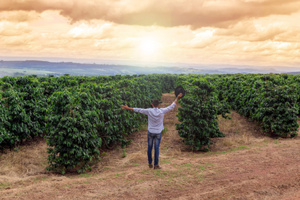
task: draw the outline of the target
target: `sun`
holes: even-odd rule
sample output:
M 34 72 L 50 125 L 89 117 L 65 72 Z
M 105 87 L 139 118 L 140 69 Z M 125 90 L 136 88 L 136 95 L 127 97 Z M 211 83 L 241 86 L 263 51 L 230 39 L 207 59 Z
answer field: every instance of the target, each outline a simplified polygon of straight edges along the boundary
M 146 38 L 142 38 L 140 41 L 138 49 L 140 53 L 142 56 L 151 57 L 157 55 L 159 50 L 159 46 L 160 46 L 158 42 L 155 38 L 151 38 L 150 37 Z

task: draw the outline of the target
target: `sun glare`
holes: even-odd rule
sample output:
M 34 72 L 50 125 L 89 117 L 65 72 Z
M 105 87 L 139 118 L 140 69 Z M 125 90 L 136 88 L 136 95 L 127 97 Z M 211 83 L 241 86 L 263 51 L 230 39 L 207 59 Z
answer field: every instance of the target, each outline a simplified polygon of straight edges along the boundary
M 142 39 L 141 39 L 138 50 L 139 50 L 141 55 L 146 56 L 151 56 L 149 57 L 156 55 L 158 53 L 159 47 L 159 43 L 153 38 L 144 38 Z

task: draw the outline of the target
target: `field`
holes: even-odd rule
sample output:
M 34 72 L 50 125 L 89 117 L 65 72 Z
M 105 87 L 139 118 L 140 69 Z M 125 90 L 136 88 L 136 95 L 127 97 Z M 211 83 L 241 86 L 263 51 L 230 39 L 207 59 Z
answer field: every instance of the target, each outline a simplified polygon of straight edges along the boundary
M 146 135 L 148 126 L 142 126 L 139 131 L 130 136 L 132 141 L 127 147 L 110 150 L 101 153 L 101 161 L 94 165 L 92 171 L 83 174 L 69 173 L 62 175 L 47 171 L 47 145 L 43 139 L 36 139 L 28 142 L 12 151 L 7 150 L 0 156 L 0 199 L 126 199 L 250 199 L 279 199 L 292 200 L 300 199 L 300 147 L 300 141 L 299 137 L 283 139 L 265 136 L 260 127 L 232 110 L 230 115 L 232 120 L 219 117 L 219 127 L 226 137 L 212 139 L 213 143 L 209 152 L 193 152 L 182 141 L 176 129 L 178 107 L 165 116 L 164 124 L 166 130 L 163 134 L 160 150 L 160 160 L 161 170 L 148 169 L 146 153 L 147 147 Z M 167 93 L 162 96 L 162 107 L 169 105 L 174 99 L 174 94 Z

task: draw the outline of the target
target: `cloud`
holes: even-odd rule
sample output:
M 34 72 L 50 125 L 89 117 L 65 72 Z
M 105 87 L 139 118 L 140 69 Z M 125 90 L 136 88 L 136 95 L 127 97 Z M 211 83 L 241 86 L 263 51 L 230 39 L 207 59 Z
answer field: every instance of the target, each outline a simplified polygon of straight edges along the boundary
M 280 24 L 273 23 L 266 25 L 264 25 L 260 23 L 252 21 L 241 21 L 236 24 L 236 25 L 228 27 L 227 29 L 219 29 L 216 31 L 216 35 L 223 37 L 227 37 L 233 38 L 233 36 L 235 40 L 247 41 L 256 42 L 262 41 L 275 40 L 282 34 L 286 32 L 286 28 L 284 26 L 280 26 Z
M 114 0 L 110 1 L 104 0 L 92 0 L 86 1 L 72 0 L 54 0 L 50 1 L 42 0 L 2 0 L 0 4 L 0 11 L 9 11 L 18 10 L 42 12 L 48 10 L 58 10 L 62 15 L 71 19 L 73 23 L 77 21 L 99 19 L 121 24 L 138 25 L 148 26 L 149 25 L 156 25 L 169 27 L 174 26 L 190 26 L 195 29 L 197 28 L 210 26 L 213 27 L 226 27 L 243 19 L 256 18 L 274 15 L 287 15 L 299 11 L 300 7 L 300 2 L 297 0 L 211 0 L 191 0 L 187 1 L 181 0 L 176 1 L 172 0 L 146 0 L 142 1 L 138 0 Z
M 2 11 L 4 12 L 0 12 L 0 21 L 20 22 L 27 22 L 40 19 L 39 18 L 39 14 L 33 11 Z
M 0 21 L 0 36 L 13 36 L 26 34 L 30 32 L 31 32 L 31 30 L 28 26 L 28 24 L 24 22 L 18 23 L 9 22 L 5 21 Z
M 154 0 L 90 0 L 86 1 L 80 0 L 54 0 L 50 1 L 42 0 L 0 0 L 0 52 L 2 56 L 20 55 L 27 56 L 83 58 L 110 59 L 140 59 L 139 44 L 146 38 L 152 38 L 160 45 L 157 61 L 197 63 L 250 64 L 270 64 L 278 65 L 283 63 L 287 65 L 300 62 L 299 51 L 300 28 L 299 24 L 300 10 L 300 1 L 290 0 L 190 0 L 166 0 L 162 1 Z
M 98 24 L 93 26 L 86 23 L 82 23 L 72 28 L 67 34 L 74 38 L 91 38 L 89 39 L 98 38 L 96 39 L 102 38 L 106 38 L 111 36 L 111 33 L 113 28 L 112 24 L 108 23 L 105 23 L 101 25 Z

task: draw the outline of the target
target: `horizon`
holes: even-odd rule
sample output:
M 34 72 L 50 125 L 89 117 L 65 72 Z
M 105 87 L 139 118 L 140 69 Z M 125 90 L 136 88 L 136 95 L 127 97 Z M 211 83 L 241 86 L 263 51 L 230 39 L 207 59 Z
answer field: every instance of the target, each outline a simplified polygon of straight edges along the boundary
M 230 0 L 225 2 L 220 0 L 192 0 L 188 2 L 167 0 L 163 2 L 156 0 L 139 1 L 135 0 L 108 1 L 102 0 L 84 1 L 56 0 L 49 2 L 45 0 L 37 0 L 33 5 L 31 0 L 18 1 L 4 0 L 0 4 L 0 59 L 8 60 L 12 59 L 25 60 L 32 58 L 51 62 L 100 63 L 136 63 L 142 66 L 162 64 L 180 66 L 248 66 L 254 68 L 274 68 L 279 69 L 298 68 L 300 64 L 299 38 L 300 26 L 298 22 L 300 18 L 300 2 L 292 0 Z
M 102 68 L 107 74 L 109 70 L 106 70 L 105 67 L 110 66 L 117 67 L 114 69 L 119 69 L 121 74 L 123 74 L 122 69 L 128 69 L 133 67 L 138 74 L 146 70 L 159 69 L 166 72 L 158 72 L 161 73 L 168 73 L 165 69 L 170 69 L 170 73 L 174 73 L 174 70 L 178 70 L 185 73 L 184 70 L 190 73 L 199 73 L 201 70 L 209 74 L 222 74 L 226 73 L 230 74 L 241 73 L 251 74 L 262 73 L 266 74 L 271 73 L 300 73 L 300 67 L 283 67 L 265 66 L 262 68 L 261 66 L 239 65 L 211 65 L 202 65 L 182 63 L 143 63 L 123 61 L 109 61 L 96 63 L 94 62 L 77 62 L 73 60 L 54 60 L 56 61 L 31 58 L 27 60 L 22 60 L 18 58 L 10 59 L 4 59 L 0 57 L 0 74 L 5 73 L 5 69 L 9 71 L 19 69 L 14 72 L 21 73 L 26 69 L 35 68 L 39 70 L 46 69 L 51 71 L 56 72 L 55 68 L 59 66 L 65 70 L 71 67 L 81 68 L 82 72 L 90 74 L 88 69 L 93 69 L 98 70 L 97 68 L 101 69 Z M 45 66 L 39 64 L 46 63 Z M 50 69 L 54 66 L 54 70 Z M 114 74 L 118 74 L 117 70 Z M 68 73 L 66 70 L 64 73 Z

